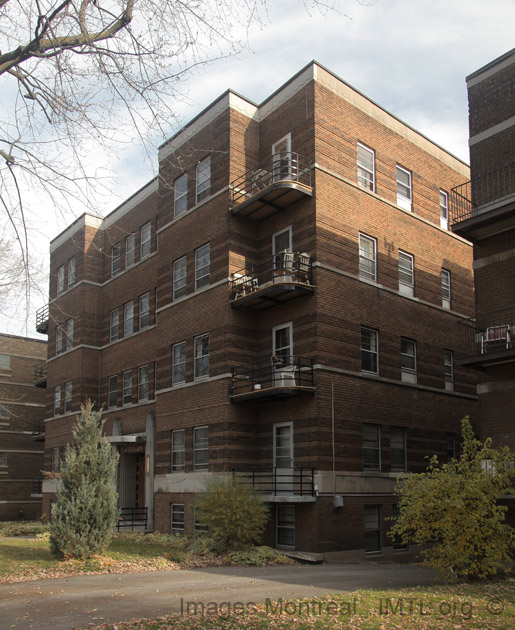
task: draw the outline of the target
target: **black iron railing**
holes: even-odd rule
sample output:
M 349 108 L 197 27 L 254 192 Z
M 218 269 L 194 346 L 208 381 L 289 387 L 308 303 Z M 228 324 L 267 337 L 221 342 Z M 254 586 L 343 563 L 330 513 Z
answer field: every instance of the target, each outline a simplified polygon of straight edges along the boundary
M 41 382 L 47 379 L 48 372 L 47 361 L 43 361 L 38 363 L 34 366 L 34 382 L 36 383 Z
M 146 530 L 148 521 L 148 508 L 144 507 L 131 508 L 125 507 L 120 508 L 117 526 L 118 531 L 123 528 L 130 528 L 132 532 L 135 529 L 141 530 L 142 529 Z
M 451 190 L 450 201 L 450 209 L 451 222 L 454 223 L 468 219 L 472 217 L 488 204 L 505 199 L 515 194 L 515 163 L 506 166 L 496 171 L 483 175 L 454 188 Z
M 293 152 L 284 152 L 273 155 L 269 158 L 248 171 L 231 183 L 232 197 L 232 208 L 279 182 L 290 181 L 311 188 L 311 165 L 310 161 Z
M 463 356 L 468 357 L 472 357 L 508 351 L 515 347 L 515 309 L 508 309 L 485 314 L 472 318 L 459 321 L 460 344 Z
M 248 471 L 233 470 L 233 474 L 237 477 L 240 482 L 251 485 L 255 490 L 261 493 L 277 496 L 283 495 L 306 496 L 315 496 L 315 469 L 306 467 L 298 467 L 294 468 L 253 469 Z
M 261 288 L 288 283 L 299 283 L 312 285 L 313 279 L 312 262 L 309 254 L 289 251 L 285 250 L 248 267 L 232 274 L 231 279 L 231 299 L 236 299 L 252 293 Z
M 49 316 L 49 305 L 47 304 L 36 311 L 36 330 L 42 334 L 46 334 L 48 332 Z
M 314 379 L 313 360 L 309 358 L 291 355 L 278 355 L 232 369 L 232 388 L 231 396 L 273 388 L 314 388 Z

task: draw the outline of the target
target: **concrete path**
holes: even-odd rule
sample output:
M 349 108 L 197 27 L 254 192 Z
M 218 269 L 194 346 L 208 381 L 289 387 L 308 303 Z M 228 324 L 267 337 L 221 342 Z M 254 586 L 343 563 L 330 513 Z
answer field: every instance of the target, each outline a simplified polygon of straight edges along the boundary
M 152 572 L 123 575 L 101 575 L 51 579 L 0 586 L 0 630 L 65 630 L 140 617 L 159 616 L 174 612 L 190 613 L 203 602 L 211 611 L 225 602 L 222 610 L 239 602 L 248 607 L 252 602 L 263 603 L 268 599 L 274 600 L 351 591 L 364 588 L 380 589 L 432 584 L 436 575 L 432 570 L 418 566 L 400 565 L 301 565 L 284 567 L 248 568 L 230 567 L 206 569 Z

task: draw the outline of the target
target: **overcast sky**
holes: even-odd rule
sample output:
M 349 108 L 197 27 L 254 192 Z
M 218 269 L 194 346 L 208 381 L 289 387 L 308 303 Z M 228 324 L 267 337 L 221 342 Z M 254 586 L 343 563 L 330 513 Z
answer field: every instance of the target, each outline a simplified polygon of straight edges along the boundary
M 188 76 L 183 86 L 188 98 L 177 106 L 183 124 L 192 118 L 229 87 L 258 104 L 308 63 L 314 59 L 380 105 L 468 163 L 468 130 L 466 76 L 514 47 L 515 0 L 340 0 L 341 14 L 323 15 L 306 0 L 307 8 L 294 0 L 269 0 L 270 7 L 265 22 L 249 29 L 247 48 L 237 56 L 218 60 Z M 106 206 L 98 208 L 99 214 L 105 214 L 144 184 L 155 174 L 157 167 L 157 148 L 154 156 L 144 158 L 139 145 L 127 147 L 113 167 L 118 176 L 113 185 L 113 196 Z M 47 256 L 49 241 L 73 220 L 73 216 L 55 218 L 55 223 L 47 220 L 43 235 L 34 246 L 43 258 Z M 9 319 L 0 319 L 0 331 L 35 336 L 32 314 L 26 328 L 24 318 L 14 316 Z M 36 308 L 46 303 L 42 297 Z M 170 136 L 178 129 L 170 127 Z

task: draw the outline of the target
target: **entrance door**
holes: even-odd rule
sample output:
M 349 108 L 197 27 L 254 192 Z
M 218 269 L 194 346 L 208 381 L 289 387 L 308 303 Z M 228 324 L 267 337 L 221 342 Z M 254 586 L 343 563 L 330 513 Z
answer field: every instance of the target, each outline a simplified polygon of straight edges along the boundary
M 295 379 L 293 371 L 294 364 L 293 359 L 292 328 L 292 322 L 274 327 L 272 332 L 273 342 L 273 371 L 272 378 L 274 386 L 295 386 Z
M 290 421 L 289 423 L 280 423 L 274 424 L 273 431 L 274 446 L 273 451 L 274 458 L 275 490 L 277 495 L 289 495 L 293 493 L 293 485 L 294 481 L 293 476 L 294 472 L 293 465 L 293 425 Z
M 272 178 L 274 182 L 278 181 L 291 179 L 291 134 L 288 134 L 277 142 L 272 145 L 272 158 L 273 162 L 272 166 L 273 176 Z
M 290 225 L 288 228 L 276 233 L 272 237 L 273 269 L 274 281 L 291 281 L 291 276 L 293 269 L 292 236 L 292 230 Z

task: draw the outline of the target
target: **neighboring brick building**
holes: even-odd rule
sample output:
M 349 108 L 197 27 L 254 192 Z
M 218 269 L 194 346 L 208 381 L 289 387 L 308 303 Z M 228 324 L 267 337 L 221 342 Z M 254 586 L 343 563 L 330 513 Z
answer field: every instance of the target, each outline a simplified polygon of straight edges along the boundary
M 426 455 L 452 455 L 462 415 L 476 413 L 475 374 L 456 366 L 453 357 L 458 345 L 456 320 L 473 315 L 472 245 L 448 230 L 448 191 L 469 178 L 467 166 L 317 64 L 312 62 L 259 106 L 228 90 L 159 149 L 159 176 L 104 219 L 85 214 L 51 243 L 50 317 L 41 316 L 40 331 L 48 324 L 49 339 L 46 467 L 55 469 L 81 401 L 89 396 L 105 409 L 107 435 L 120 449 L 119 487 L 122 507 L 148 507 L 150 528 L 191 533 L 203 526 L 195 518 L 193 501 L 207 474 L 235 471 L 263 490 L 272 508 L 266 539 L 269 544 L 312 552 L 393 555 L 386 519 L 395 513 L 394 482 L 400 471 L 424 470 Z M 47 510 L 58 482 L 44 483 L 44 503 Z
M 46 391 L 35 386 L 35 369 L 41 366 L 46 359 L 48 345 L 45 341 L 4 334 L 0 334 L 0 520 L 37 519 L 41 514 L 42 497 L 41 490 L 41 471 L 43 464 L 43 420 L 45 415 Z M 44 371 L 39 380 L 39 385 L 44 384 Z
M 469 109 L 471 180 L 452 191 L 452 230 L 474 243 L 474 272 L 476 317 L 461 323 L 463 350 L 459 361 L 461 365 L 478 368 L 480 376 L 478 428 L 481 438 L 492 437 L 496 445 L 507 445 L 515 451 L 515 166 L 515 48 L 467 77 Z M 515 525 L 515 508 L 511 517 Z

